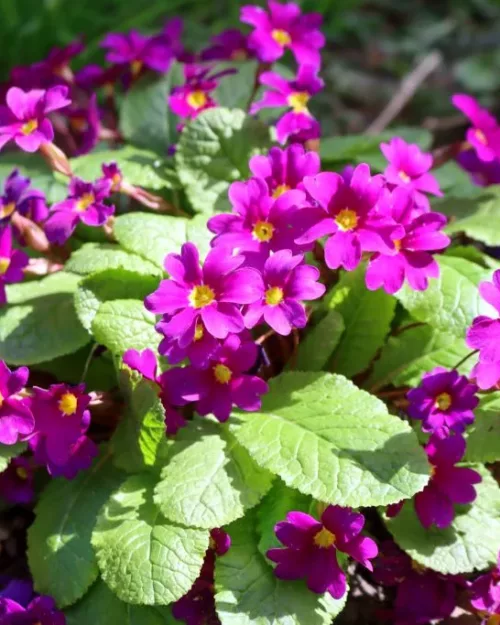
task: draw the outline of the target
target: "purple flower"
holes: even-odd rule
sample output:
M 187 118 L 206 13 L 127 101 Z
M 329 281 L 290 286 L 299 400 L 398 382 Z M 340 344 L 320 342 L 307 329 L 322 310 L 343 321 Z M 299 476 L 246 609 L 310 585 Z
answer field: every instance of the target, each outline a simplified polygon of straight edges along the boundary
M 375 207 L 381 195 L 383 180 L 381 176 L 371 176 L 369 166 L 361 163 L 354 170 L 349 181 L 337 173 L 324 172 L 312 177 L 305 177 L 303 183 L 306 190 L 316 203 L 316 207 L 303 210 L 304 223 L 312 223 L 304 228 L 304 233 L 295 241 L 300 245 L 314 242 L 324 236 L 331 235 L 325 245 L 325 258 L 327 266 L 334 269 L 342 267 L 349 271 L 355 269 L 360 262 L 362 253 L 366 251 L 376 251 L 389 253 L 395 249 L 394 240 L 400 239 L 404 232 L 403 228 L 397 225 L 391 217 L 376 213 Z
M 25 398 L 21 398 L 19 394 L 25 386 L 29 375 L 29 371 L 27 367 L 20 367 L 15 371 L 11 371 L 4 362 L 0 360 L 0 444 L 12 445 L 32 434 L 35 426 L 34 418 Z
M 168 47 L 169 47 L 177 60 L 185 63 L 190 62 L 191 55 L 185 52 L 184 47 L 181 42 L 181 38 L 184 26 L 182 18 L 178 17 L 175 17 L 166 21 L 161 32 L 160 36 Z
M 165 416 L 166 434 L 173 437 L 180 429 L 188 424 L 182 415 L 172 407 L 172 388 L 178 386 L 178 377 L 177 372 L 173 374 L 168 371 L 158 375 L 158 365 L 156 357 L 154 353 L 151 349 L 146 349 L 141 352 L 133 349 L 129 349 L 123 355 L 123 362 L 133 370 L 138 372 L 146 379 L 154 383 L 158 388 L 158 393 L 165 411 Z
M 224 422 L 229 418 L 233 404 L 245 411 L 258 411 L 261 405 L 261 396 L 268 391 L 268 385 L 261 378 L 245 373 L 251 369 L 257 360 L 258 350 L 257 345 L 251 341 L 242 341 L 239 335 L 229 335 L 213 356 L 209 365 L 205 370 L 197 369 L 192 366 L 176 370 L 183 373 L 178 376 L 183 379 L 184 388 L 179 391 L 184 401 L 197 401 L 196 410 L 201 415 L 213 414 L 219 421 Z
M 86 182 L 77 177 L 73 177 L 69 184 L 69 195 L 67 199 L 53 205 L 51 209 L 51 213 L 45 225 L 45 230 L 49 241 L 62 245 L 72 234 L 80 221 L 89 226 L 103 226 L 115 210 L 114 206 L 104 204 L 103 200 L 109 197 L 111 192 L 111 183 L 105 179 L 100 179 L 93 183 Z
M 256 155 L 250 159 L 249 166 L 253 176 L 266 180 L 269 192 L 275 200 L 290 189 L 303 189 L 303 180 L 305 176 L 314 176 L 320 172 L 320 159 L 318 153 L 311 151 L 305 151 L 303 146 L 297 142 L 284 149 L 274 147 L 270 149 L 268 155 Z
M 469 585 L 471 597 L 470 604 L 477 610 L 489 614 L 500 613 L 500 552 L 497 560 L 497 564 L 492 570 L 485 574 L 480 576 Z
M 211 38 L 211 45 L 201 53 L 201 60 L 206 61 L 212 61 L 216 60 L 227 61 L 243 61 L 253 56 L 253 52 L 249 48 L 247 36 L 237 29 L 227 29 Z
M 158 348 L 159 353 L 163 356 L 167 358 L 170 364 L 178 364 L 187 358 L 196 368 L 205 368 L 208 364 L 212 356 L 219 346 L 220 342 L 208 332 L 200 318 L 196 322 L 193 340 L 183 347 L 185 341 L 169 337 L 168 334 L 168 326 L 170 319 L 168 317 L 161 320 L 156 324 L 155 329 L 164 336 Z
M 320 272 L 316 267 L 304 264 L 304 257 L 300 255 L 293 256 L 290 250 L 281 250 L 272 255 L 265 263 L 263 270 L 263 276 L 265 287 L 265 292 L 260 300 L 248 306 L 245 313 L 245 323 L 248 328 L 254 328 L 262 319 L 280 335 L 289 335 L 293 328 L 304 328 L 307 321 L 304 305 L 300 301 L 317 299 L 325 293 L 325 286 L 318 282 Z
M 73 136 L 77 145 L 75 155 L 84 155 L 91 151 L 98 143 L 100 126 L 100 117 L 96 94 L 92 94 L 86 106 L 69 110 L 66 113 Z
M 116 162 L 112 162 L 108 164 L 103 163 L 101 167 L 103 174 L 103 178 L 107 180 L 111 184 L 110 191 L 113 192 L 117 192 L 120 190 L 123 180 L 123 175 L 121 170 Z
M 363 515 L 354 512 L 349 508 L 329 505 L 322 514 L 320 522 L 306 513 L 294 511 L 287 514 L 286 520 L 276 524 L 275 529 L 276 536 L 285 547 L 267 550 L 267 557 L 277 564 L 274 570 L 276 576 L 281 579 L 290 580 L 305 578 L 309 590 L 319 594 L 329 592 L 334 599 L 339 599 L 346 593 L 346 577 L 337 560 L 337 551 L 345 553 L 370 570 L 374 570 L 370 560 L 378 554 L 377 544 L 371 539 L 361 535 L 365 520 Z
M 210 541 L 209 548 L 213 550 L 218 556 L 222 556 L 230 549 L 231 543 L 231 539 L 229 535 L 223 529 L 219 528 L 215 528 L 210 531 Z
M 452 97 L 452 103 L 472 122 L 473 126 L 467 130 L 466 137 L 467 142 L 474 148 L 479 159 L 483 161 L 491 161 L 497 158 L 500 154 L 500 128 L 496 120 L 487 110 L 483 109 L 473 97 L 462 94 L 457 94 Z
M 24 178 L 15 168 L 4 181 L 4 192 L 0 199 L 0 227 L 9 222 L 14 212 L 16 212 L 37 222 L 41 222 L 46 218 L 48 211 L 44 193 L 30 187 L 31 182 L 29 178 Z
M 26 92 L 17 87 L 11 87 L 8 91 L 6 97 L 7 106 L 0 107 L 0 150 L 9 140 L 14 140 L 18 147 L 27 152 L 36 152 L 43 143 L 52 141 L 54 137 L 53 127 L 47 116 L 51 112 L 68 106 L 72 101 L 67 98 L 68 88 L 60 85 L 46 90 L 33 90 Z
M 414 199 L 406 189 L 397 188 L 390 194 L 386 192 L 380 206 L 385 208 L 382 214 L 392 218 L 398 225 L 400 229 L 400 233 L 392 242 L 394 246 L 392 250 L 387 248 L 379 253 L 374 254 L 371 259 L 366 274 L 366 284 L 369 290 L 376 290 L 382 286 L 386 292 L 392 294 L 398 291 L 403 285 L 405 278 L 414 290 L 425 290 L 428 285 L 428 278 L 439 278 L 439 266 L 433 257 L 432 252 L 443 249 L 449 245 L 450 241 L 449 237 L 440 230 L 446 225 L 446 217 L 440 213 L 415 211 Z
M 0 625 L 66 625 L 66 620 L 64 614 L 58 611 L 54 600 L 48 596 L 39 596 L 32 600 L 26 608 L 11 599 L 0 598 Z
M 147 37 L 135 30 L 131 30 L 128 34 L 114 33 L 107 34 L 100 46 L 107 49 L 106 61 L 120 66 L 125 70 L 128 77 L 135 78 L 146 68 L 159 73 L 164 73 L 168 71 L 174 57 L 173 49 L 168 45 L 163 36 Z
M 477 496 L 474 485 L 481 482 L 481 476 L 473 469 L 454 466 L 464 457 L 466 445 L 464 438 L 459 434 L 445 438 L 439 438 L 433 435 L 424 449 L 432 466 L 431 478 L 424 490 L 416 495 L 414 501 L 416 514 L 424 528 L 429 528 L 433 524 L 440 529 L 446 528 L 452 523 L 454 516 L 454 504 L 468 504 L 473 502 Z
M 238 333 L 245 329 L 240 306 L 253 303 L 261 297 L 264 287 L 260 273 L 253 269 L 240 267 L 245 259 L 241 256 L 230 256 L 225 249 L 211 249 L 201 269 L 199 263 L 199 252 L 193 243 L 185 243 L 181 249 L 181 254 L 168 254 L 164 266 L 171 279 L 162 281 L 158 289 L 144 300 L 146 308 L 156 314 L 168 315 L 169 319 L 162 329 L 166 336 L 179 339 L 181 346 L 185 347 L 194 340 L 197 322 L 200 318 L 206 330 L 216 338 L 225 339 L 230 332 Z
M 474 320 L 466 335 L 466 345 L 472 349 L 479 350 L 479 361 L 474 367 L 471 373 L 480 389 L 488 389 L 495 385 L 500 378 L 500 318 L 495 319 L 487 316 L 477 316 Z M 493 282 L 480 282 L 479 287 L 479 292 L 482 298 L 492 306 L 500 313 L 500 269 L 493 273 Z
M 422 420 L 422 431 L 446 436 L 451 431 L 461 433 L 475 420 L 473 411 L 479 403 L 479 399 L 476 395 L 478 389 L 476 385 L 469 383 L 467 377 L 461 375 L 455 370 L 448 370 L 438 367 L 424 375 L 420 386 L 409 391 L 407 395 L 409 402 L 408 413 L 411 418 Z
M 3 587 L 0 593 L 0 597 L 3 598 L 12 600 L 24 607 L 28 605 L 33 598 L 34 593 L 33 588 L 33 584 L 31 580 L 5 578 L 3 575 L 1 581 Z
M 29 461 L 25 458 L 21 456 L 12 460 L 5 471 L 0 474 L 0 497 L 11 503 L 18 504 L 25 504 L 31 502 L 34 496 L 33 479 L 33 470 Z
M 423 208 L 430 210 L 429 200 L 424 193 L 429 193 L 436 196 L 442 196 L 438 181 L 429 171 L 432 167 L 433 161 L 432 155 L 421 151 L 417 144 L 409 144 L 399 137 L 395 137 L 388 143 L 382 143 L 379 147 L 389 163 L 383 174 L 390 185 L 404 188 L 413 193 L 416 203 Z
M 183 621 L 188 625 L 218 625 L 220 621 L 217 616 L 215 608 L 214 595 L 214 579 L 215 551 L 208 548 L 200 575 L 186 595 L 182 597 L 172 605 L 172 614 L 175 619 Z
M 311 249 L 312 245 L 298 246 L 294 241 L 300 231 L 295 227 L 294 216 L 303 207 L 307 205 L 305 192 L 298 190 L 290 190 L 278 195 L 275 201 L 269 194 L 268 186 L 265 181 L 259 178 L 253 178 L 245 182 L 234 182 L 229 189 L 229 196 L 234 212 L 216 215 L 208 220 L 207 228 L 216 235 L 211 243 L 213 247 L 221 247 L 227 250 L 238 249 L 245 257 L 248 263 L 258 268 L 262 267 L 270 252 L 287 249 L 297 252 L 307 249 Z
M 325 38 L 319 30 L 323 17 L 318 13 L 302 14 L 298 5 L 293 3 L 283 4 L 268 0 L 269 13 L 257 6 L 248 5 L 241 8 L 240 20 L 256 28 L 249 36 L 249 46 L 256 54 L 260 61 L 271 63 L 282 57 L 288 47 L 292 51 L 299 65 L 305 64 L 319 68 L 320 62 L 319 50 L 325 45 Z
M 23 269 L 28 265 L 29 258 L 22 250 L 13 249 L 12 244 L 12 231 L 10 225 L 0 230 L 0 307 L 6 304 L 7 300 L 5 285 L 20 282 L 24 279 Z
M 297 77 L 292 81 L 287 80 L 275 72 L 264 72 L 259 79 L 261 84 L 270 87 L 272 91 L 265 91 L 262 99 L 252 105 L 250 113 L 254 114 L 264 108 L 286 107 L 292 109 L 279 119 L 276 125 L 278 140 L 283 144 L 291 137 L 298 142 L 320 137 L 320 128 L 319 124 L 310 113 L 307 106 L 310 98 L 324 87 L 324 83 L 317 75 L 317 71 L 314 67 L 306 65 L 299 67 Z
M 474 149 L 465 149 L 460 152 L 457 157 L 457 161 L 460 166 L 469 173 L 474 184 L 481 186 L 488 186 L 500 183 L 500 161 L 496 159 L 489 161 L 484 161 L 480 159 Z
M 45 447 L 40 447 L 38 455 L 36 456 L 40 464 L 45 464 L 48 472 L 53 478 L 64 477 L 69 480 L 74 479 L 78 473 L 88 470 L 91 467 L 93 459 L 98 456 L 99 450 L 95 443 L 85 435 L 81 435 L 76 442 L 69 446 L 68 451 L 68 459 L 66 463 L 62 465 L 56 464 L 49 458 Z

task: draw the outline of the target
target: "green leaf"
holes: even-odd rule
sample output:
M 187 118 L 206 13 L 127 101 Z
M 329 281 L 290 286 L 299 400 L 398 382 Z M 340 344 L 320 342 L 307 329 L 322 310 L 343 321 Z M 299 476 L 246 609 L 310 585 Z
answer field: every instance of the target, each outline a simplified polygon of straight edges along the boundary
M 500 460 L 500 391 L 481 396 L 480 405 L 474 410 L 475 418 L 474 423 L 468 427 L 466 432 L 467 444 L 465 460 L 469 462 L 495 462 Z
M 452 216 L 450 222 L 446 228 L 447 234 L 453 234 L 459 232 L 465 233 L 469 237 L 490 246 L 500 246 L 500 225 L 496 222 L 500 208 L 500 191 L 495 187 L 490 187 L 476 198 L 468 198 L 449 200 L 447 204 L 439 203 L 439 210 Z
M 109 456 L 101 456 L 95 462 L 92 468 L 79 474 L 74 480 L 58 479 L 50 482 L 42 494 L 35 511 L 37 516 L 28 531 L 28 561 L 37 592 L 53 596 L 59 606 L 63 607 L 71 604 L 83 596 L 90 586 L 98 578 L 98 567 L 90 542 L 92 532 L 99 510 L 123 479 L 123 475 L 113 467 Z
M 129 478 L 112 496 L 102 510 L 92 537 L 92 543 L 95 549 L 103 580 L 120 599 L 133 604 L 156 605 L 166 605 L 177 600 L 187 592 L 199 575 L 210 537 L 207 531 L 183 527 L 169 523 L 161 514 L 153 502 L 153 489 L 155 485 L 155 475 L 143 474 Z
M 90 331 L 93 320 L 103 302 L 119 299 L 143 299 L 158 287 L 158 278 L 150 275 L 141 274 L 124 269 L 110 269 L 88 276 L 81 281 L 75 295 L 75 304 L 76 312 L 83 326 Z
M 399 515 L 391 519 L 385 519 L 387 527 L 400 547 L 406 551 L 414 561 L 443 574 L 453 574 L 468 573 L 489 568 L 496 562 L 498 549 L 500 542 L 500 489 L 495 480 L 487 470 L 479 465 L 472 467 L 481 474 L 483 481 L 475 486 L 478 498 L 469 506 L 455 506 L 456 516 L 449 528 L 442 530 L 436 528 L 424 529 L 418 519 L 411 503 L 405 504 Z
M 0 359 L 15 365 L 30 365 L 46 361 L 76 351 L 89 342 L 90 336 L 82 326 L 75 312 L 73 294 L 77 287 L 80 278 L 65 272 L 58 272 L 39 281 L 8 287 L 7 294 L 10 305 L 0 310 Z
M 19 169 L 21 175 L 29 177 L 31 181 L 31 187 L 44 192 L 48 203 L 53 203 L 63 200 L 67 194 L 67 184 L 59 181 L 56 179 L 53 172 L 40 154 L 27 153 L 16 150 L 17 151 L 7 152 L 0 155 L 0 179 L 2 186 L 5 180 L 11 173 L 15 169 Z
M 343 274 L 339 282 L 334 289 L 329 300 L 329 307 L 340 314 L 344 321 L 345 328 L 332 360 L 333 370 L 346 376 L 351 377 L 367 368 L 379 349 L 383 344 L 393 318 L 396 304 L 395 299 L 382 290 L 370 291 L 365 286 L 365 267 L 361 266 L 355 271 Z
M 433 169 L 433 174 L 437 179 L 442 192 L 445 194 L 446 198 L 443 202 L 447 202 L 451 196 L 462 199 L 466 197 L 473 197 L 478 195 L 482 192 L 482 188 L 478 187 L 472 183 L 469 176 L 466 171 L 459 166 L 457 162 L 453 161 L 449 161 L 437 169 Z M 436 210 L 441 211 L 441 204 L 442 200 L 438 200 L 433 203 Z
M 249 174 L 248 161 L 252 156 L 268 149 L 271 145 L 269 129 L 266 125 L 248 116 L 242 111 L 218 107 L 204 111 L 182 131 L 175 156 L 178 173 L 192 207 L 197 212 L 210 213 L 214 210 L 228 210 L 227 190 L 231 182 L 247 178 Z
M 259 552 L 257 544 L 258 539 L 254 530 L 255 519 L 252 514 L 231 525 L 228 529 L 232 541 L 231 548 L 224 556 L 216 559 L 215 585 L 216 589 L 216 609 L 222 625 L 330 625 L 333 619 L 344 607 L 346 597 L 335 601 L 328 593 L 318 595 L 309 591 L 303 581 L 283 581 L 276 578 L 271 567 Z
M 204 259 L 211 248 L 210 243 L 214 235 L 208 230 L 207 225 L 208 220 L 206 216 L 200 214 L 187 221 L 187 234 L 186 238 L 188 242 L 194 243 L 198 248 L 200 255 L 200 259 Z
M 500 268 L 500 261 L 499 261 L 484 253 L 472 245 L 452 245 L 444 251 L 446 256 L 450 256 L 463 258 L 479 265 L 484 268 L 491 268 L 496 269 Z
M 26 450 L 27 444 L 23 442 L 20 442 L 12 445 L 8 445 L 0 444 L 0 473 L 6 470 L 9 464 L 11 459 L 16 457 L 22 454 Z
M 165 619 L 154 607 L 144 606 L 135 606 L 121 601 L 100 579 L 92 587 L 82 600 L 65 612 L 67 625 L 108 625 L 112 624 L 121 625 L 166 625 Z
M 441 256 L 437 258 L 440 268 L 440 278 L 429 280 L 429 287 L 424 291 L 414 291 L 407 284 L 395 295 L 409 313 L 417 320 L 428 323 L 436 330 L 450 333 L 463 339 L 467 328 L 471 325 L 473 318 L 479 315 L 490 315 L 494 309 L 479 297 L 478 286 L 479 282 L 490 279 L 492 272 L 464 259 L 445 256 Z
M 182 218 L 169 216 L 136 212 L 117 217 L 113 230 L 118 241 L 127 251 L 135 253 L 162 268 L 165 256 L 170 253 L 178 253 L 182 244 L 186 241 L 186 228 L 187 220 Z
M 72 254 L 66 265 L 66 270 L 79 274 L 84 275 L 101 272 L 107 269 L 115 269 L 119 268 L 145 275 L 163 276 L 163 271 L 158 268 L 158 266 L 143 258 L 135 254 L 126 251 L 119 246 L 114 244 L 104 244 L 86 243 L 78 250 Z
M 92 331 L 97 342 L 105 346 L 112 352 L 121 355 L 128 349 L 135 349 L 140 351 L 146 348 L 155 349 L 159 341 L 158 335 L 154 329 L 154 325 L 156 320 L 155 316 L 144 308 L 143 300 L 115 300 L 102 303 L 92 323 Z
M 298 370 L 311 371 L 320 371 L 326 367 L 334 350 L 338 344 L 345 327 L 343 319 L 335 310 L 331 310 L 320 320 L 318 324 L 308 331 L 304 339 L 301 343 L 299 347 L 296 363 L 294 368 Z
M 128 472 L 138 472 L 155 465 L 159 446 L 165 437 L 165 413 L 157 392 L 148 381 L 144 380 L 135 383 L 128 372 L 124 370 L 120 375 L 121 388 L 126 398 L 126 412 L 112 438 L 111 442 L 115 465 Z
M 280 476 L 287 485 L 325 502 L 354 507 L 389 504 L 410 497 L 424 487 L 429 477 L 428 461 L 409 425 L 397 417 L 388 414 L 385 404 L 357 387 L 342 376 L 325 373 L 304 373 L 285 373 L 270 381 L 270 392 L 264 397 L 261 411 L 248 415 L 236 415 L 244 423 L 236 432 L 236 437 L 248 450 L 259 465 Z
M 155 489 L 155 502 L 168 520 L 186 525 L 209 529 L 227 524 L 244 515 L 245 511 L 257 504 L 271 487 L 273 476 L 256 465 L 245 449 L 239 445 L 232 434 L 226 428 L 205 420 L 196 427 L 190 427 L 186 433 L 181 432 L 171 450 L 173 457 L 163 469 L 160 480 Z
M 470 352 L 462 338 L 442 331 L 437 331 L 429 325 L 421 325 L 407 329 L 395 336 L 391 336 L 381 352 L 379 359 L 375 362 L 372 373 L 365 385 L 373 392 L 387 385 L 401 386 L 403 385 L 414 386 L 418 384 L 423 374 L 438 366 L 451 369 Z M 459 372 L 463 374 L 468 374 L 473 366 L 473 360 L 469 359 L 460 365 Z
M 247 109 L 255 87 L 256 75 L 258 68 L 258 61 L 246 61 L 248 62 L 238 63 L 230 62 L 217 64 L 217 71 L 222 71 L 226 69 L 237 69 L 237 73 L 233 75 L 229 75 L 221 79 L 214 93 L 214 98 L 218 105 L 230 109 Z

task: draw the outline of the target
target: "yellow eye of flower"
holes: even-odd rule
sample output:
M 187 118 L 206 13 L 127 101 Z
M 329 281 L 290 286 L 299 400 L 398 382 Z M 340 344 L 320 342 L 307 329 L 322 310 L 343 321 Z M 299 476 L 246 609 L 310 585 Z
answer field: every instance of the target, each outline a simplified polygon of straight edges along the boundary
M 253 234 L 256 239 L 262 242 L 267 242 L 271 240 L 273 236 L 274 231 L 274 227 L 271 223 L 262 221 L 257 221 L 253 229 Z
M 402 170 L 398 172 L 398 174 L 399 178 L 405 183 L 407 183 L 411 181 L 411 179 L 409 175 L 405 172 Z
M 283 184 L 278 186 L 277 186 L 275 190 L 273 191 L 272 196 L 273 200 L 278 198 L 290 189 L 290 188 L 287 184 Z
M 10 216 L 15 211 L 16 207 L 16 206 L 15 202 L 8 202 L 10 203 L 4 205 L 0 207 L 0 219 L 2 219 Z
M 213 371 L 217 382 L 221 384 L 228 384 L 232 377 L 232 371 L 226 365 L 219 363 L 213 367 Z
M 196 285 L 192 290 L 188 298 L 191 305 L 195 308 L 202 308 L 209 305 L 214 301 L 215 297 L 215 293 L 209 286 L 205 285 Z
M 0 407 L 1 407 L 4 401 L 4 397 L 0 391 Z
M 204 335 L 204 328 L 202 324 L 201 323 L 197 323 L 195 327 L 194 337 L 194 341 L 196 342 L 202 339 Z
M 28 474 L 27 470 L 23 467 L 19 467 L 16 469 L 16 473 L 17 475 L 20 479 L 25 480 L 28 478 Z
M 324 527 L 318 532 L 317 532 L 313 539 L 314 544 L 321 548 L 328 548 L 335 544 L 336 540 L 336 536 L 331 532 Z
M 349 231 L 355 229 L 358 223 L 358 217 L 356 212 L 347 208 L 340 211 L 335 218 L 335 220 L 340 230 L 345 231 Z
M 196 110 L 200 109 L 207 104 L 207 96 L 205 92 L 201 90 L 197 90 L 190 93 L 187 97 L 187 102 L 190 106 Z
M 489 144 L 486 136 L 482 130 L 478 129 L 477 128 L 474 132 L 475 137 L 481 144 L 485 145 Z
M 302 113 L 307 112 L 307 104 L 310 99 L 310 95 L 306 92 L 296 92 L 289 95 L 287 99 L 288 105 L 292 108 L 295 113 Z
M 450 394 L 446 392 L 443 392 L 436 397 L 435 402 L 435 406 L 441 410 L 444 411 L 448 410 L 452 404 L 452 398 Z
M 143 66 L 143 62 L 140 60 L 135 60 L 131 62 L 131 70 L 133 77 L 137 77 L 137 76 L 140 72 L 141 71 Z
M 86 193 L 78 200 L 76 204 L 76 208 L 77 212 L 83 212 L 91 205 L 95 202 L 95 197 L 94 195 L 91 191 L 90 193 Z
M 0 276 L 5 274 L 10 266 L 10 262 L 11 262 L 10 258 L 2 257 L 0 257 Z
M 38 122 L 36 119 L 32 119 L 22 125 L 21 130 L 21 132 L 25 135 L 29 135 L 35 131 L 38 127 Z
M 265 296 L 265 300 L 267 305 L 272 306 L 276 306 L 280 304 L 284 299 L 284 295 L 283 290 L 279 287 L 271 287 L 266 291 Z
M 60 399 L 58 405 L 59 409 L 63 414 L 65 416 L 70 416 L 76 413 L 78 402 L 77 398 L 73 393 L 69 393 L 69 392 L 62 395 Z
M 282 29 L 272 29 L 271 35 L 275 42 L 279 44 L 280 46 L 284 47 L 291 44 L 292 40 L 290 34 L 286 31 Z

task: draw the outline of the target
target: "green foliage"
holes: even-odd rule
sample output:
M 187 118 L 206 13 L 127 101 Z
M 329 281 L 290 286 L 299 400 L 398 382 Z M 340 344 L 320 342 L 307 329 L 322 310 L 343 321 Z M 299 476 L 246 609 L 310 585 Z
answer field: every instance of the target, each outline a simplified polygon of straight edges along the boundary
M 218 105 L 230 109 L 247 109 L 254 90 L 258 65 L 257 61 L 248 61 L 241 63 L 230 62 L 217 64 L 217 71 L 221 71 L 225 69 L 236 69 L 237 73 L 228 76 L 221 79 L 216 90 L 214 92 L 214 98 Z
M 500 392 L 494 392 L 481 397 L 480 404 L 474 411 L 475 419 L 474 423 L 467 429 L 467 443 L 465 459 L 469 462 L 495 462 L 500 460 Z
M 236 431 L 236 437 L 259 465 L 280 476 L 287 485 L 325 502 L 351 506 L 388 504 L 410 497 L 424 487 L 428 480 L 428 463 L 410 427 L 397 417 L 388 414 L 386 406 L 376 398 L 359 389 L 342 376 L 323 373 L 287 373 L 271 380 L 269 394 L 264 397 L 261 411 L 247 416 L 243 414 L 233 415 L 243 423 Z
M 163 272 L 157 265 L 135 254 L 126 251 L 119 246 L 114 244 L 106 244 L 86 243 L 78 250 L 72 254 L 66 265 L 67 270 L 77 274 L 86 275 L 101 272 L 107 269 L 123 269 L 145 275 L 162 276 Z
M 487 188 L 480 196 L 473 198 L 462 198 L 440 202 L 439 210 L 452 217 L 446 229 L 449 234 L 464 233 L 469 237 L 490 246 L 500 246 L 500 228 L 497 224 L 497 219 L 500 207 L 500 191 L 495 187 Z
M 334 350 L 337 346 L 344 330 L 345 326 L 343 319 L 339 313 L 335 310 L 331 310 L 320 320 L 316 326 L 309 330 L 299 347 L 295 368 L 298 370 L 311 371 L 320 371 L 326 367 Z
M 0 472 L 3 472 L 8 466 L 11 459 L 16 457 L 23 453 L 27 446 L 25 442 L 20 442 L 13 445 L 8 445 L 0 444 Z
M 55 202 L 63 200 L 67 194 L 67 186 L 66 181 L 62 182 L 55 178 L 53 171 L 49 167 L 40 154 L 34 154 L 17 151 L 13 152 L 7 152 L 0 155 L 0 181 L 4 181 L 11 173 L 13 169 L 17 168 L 22 175 L 30 178 L 32 187 L 44 192 L 48 202 Z

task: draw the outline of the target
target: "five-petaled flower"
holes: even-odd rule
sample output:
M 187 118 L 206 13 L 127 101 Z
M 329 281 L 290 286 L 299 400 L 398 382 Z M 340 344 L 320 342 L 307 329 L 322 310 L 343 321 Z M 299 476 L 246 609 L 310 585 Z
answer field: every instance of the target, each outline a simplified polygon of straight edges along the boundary
M 11 371 L 3 360 L 0 360 L 0 443 L 7 445 L 12 445 L 32 434 L 35 424 L 34 418 L 30 409 L 27 403 L 27 398 L 20 394 L 23 390 L 28 379 L 29 371 L 27 367 L 19 367 L 16 371 Z
M 457 108 L 472 122 L 473 126 L 467 130 L 466 137 L 467 142 L 473 147 L 480 160 L 490 162 L 500 157 L 500 127 L 494 116 L 490 114 L 487 110 L 481 107 L 473 97 L 463 94 L 457 94 L 452 97 L 453 104 Z

